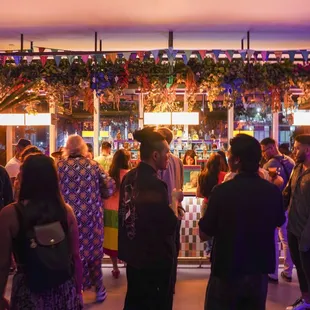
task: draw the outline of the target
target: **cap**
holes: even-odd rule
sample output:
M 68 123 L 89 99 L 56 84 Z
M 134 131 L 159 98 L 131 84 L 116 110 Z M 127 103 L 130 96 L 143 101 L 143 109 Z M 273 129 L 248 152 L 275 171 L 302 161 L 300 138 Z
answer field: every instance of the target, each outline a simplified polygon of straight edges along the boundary
M 13 144 L 13 145 L 24 148 L 30 145 L 31 145 L 31 144 L 30 140 L 22 138 L 18 140 L 17 144 Z

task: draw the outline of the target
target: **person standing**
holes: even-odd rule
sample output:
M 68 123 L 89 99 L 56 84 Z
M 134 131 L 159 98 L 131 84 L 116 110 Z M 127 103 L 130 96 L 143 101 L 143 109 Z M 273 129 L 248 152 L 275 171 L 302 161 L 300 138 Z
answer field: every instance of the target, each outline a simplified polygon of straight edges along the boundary
M 73 209 L 76 215 L 79 229 L 80 253 L 83 265 L 83 289 L 86 290 L 94 286 L 96 293 L 96 302 L 102 302 L 106 299 L 107 293 L 103 283 L 101 266 L 103 255 L 103 210 L 104 204 L 103 199 L 109 198 L 114 192 L 114 182 L 103 170 L 98 163 L 87 158 L 88 150 L 87 146 L 81 136 L 73 135 L 68 138 L 65 150 L 67 158 L 58 162 L 58 168 L 60 183 L 60 187 L 65 200 Z
M 11 180 L 11 183 L 14 184 L 14 182 L 19 172 L 20 164 L 21 166 L 20 158 L 19 158 L 22 152 L 27 146 L 31 145 L 31 143 L 29 140 L 22 138 L 21 138 L 15 146 L 15 156 L 7 162 L 5 168 L 7 171 Z
M 110 143 L 106 141 L 105 140 L 102 144 L 101 149 L 101 155 L 93 159 L 97 162 L 102 166 L 105 172 L 109 171 L 109 169 L 111 165 L 113 157 L 112 158 L 111 151 L 112 147 Z
M 310 135 L 300 135 L 295 138 L 293 151 L 296 159 L 296 164 L 288 184 L 284 191 L 284 196 L 288 198 L 289 203 L 288 208 L 288 243 L 292 259 L 297 271 L 300 290 L 302 296 L 295 301 L 292 305 L 286 308 L 288 310 L 302 310 L 310 308 Z
M 215 187 L 208 202 L 208 207 L 205 214 L 199 223 L 200 236 L 203 241 L 214 236 L 214 244 L 211 259 L 211 273 L 205 299 L 205 310 L 228 310 L 232 309 L 245 310 L 265 310 L 268 286 L 268 273 L 274 272 L 275 264 L 275 253 L 274 230 L 285 222 L 285 218 L 282 195 L 277 186 L 261 178 L 258 173 L 261 156 L 261 148 L 259 142 L 253 137 L 244 134 L 240 134 L 231 140 L 230 145 L 231 160 L 238 169 L 238 173 L 234 178 Z
M 119 197 L 119 192 L 121 183 L 123 178 L 129 170 L 130 158 L 130 153 L 123 149 L 116 151 L 113 157 L 112 163 L 109 170 L 109 175 L 115 182 L 116 186 L 116 190 L 114 194 L 105 201 L 104 210 L 104 241 L 103 245 L 104 253 L 110 256 L 113 266 L 112 274 L 114 278 L 118 278 L 120 274 L 117 261 L 118 259 L 118 219 Z
M 13 195 L 12 184 L 9 176 L 6 169 L 2 166 L 0 164 L 0 210 L 7 205 L 13 202 Z
M 119 224 L 119 259 L 127 263 L 126 269 L 127 279 L 127 291 L 123 310 L 172 310 L 173 300 L 172 274 L 176 255 L 175 244 L 175 234 L 177 222 L 177 209 L 181 194 L 177 190 L 173 192 L 172 205 L 169 206 L 169 198 L 166 184 L 158 178 L 158 171 L 166 169 L 169 157 L 169 145 L 163 136 L 151 127 L 147 127 L 134 133 L 134 138 L 140 143 L 140 153 L 141 161 L 138 166 L 126 174 L 120 187 Z
M 27 309 L 36 310 L 57 309 L 78 310 L 82 309 L 82 269 L 79 251 L 78 229 L 76 219 L 72 208 L 64 202 L 60 192 L 57 172 L 54 164 L 53 159 L 41 154 L 30 154 L 25 160 L 21 167 L 21 186 L 18 201 L 5 207 L 0 213 L 0 246 L 1 250 L 0 261 L 0 309 L 10 309 L 14 310 Z M 13 278 L 11 294 L 10 307 L 4 297 L 5 288 L 8 277 L 11 253 L 13 253 L 17 263 L 17 271 Z
M 182 162 L 180 159 L 171 153 L 170 152 L 169 156 L 167 168 L 164 170 L 159 171 L 159 178 L 164 181 L 167 185 L 169 202 L 171 205 L 172 201 L 172 194 L 174 189 L 182 191 L 183 190 L 184 174 L 184 170 Z M 180 242 L 180 237 L 181 221 L 184 215 L 184 210 L 182 207 L 181 202 L 178 207 L 178 220 L 175 237 L 176 251 L 175 264 L 172 279 L 173 288 L 175 288 L 177 277 L 177 269 L 178 257 L 181 245 Z M 170 129 L 165 127 L 160 127 L 157 131 L 164 136 L 164 137 L 167 142 L 169 146 L 173 139 L 173 134 Z
M 280 188 L 281 191 L 283 191 L 287 184 L 289 180 L 292 171 L 294 167 L 295 163 L 291 158 L 285 155 L 282 155 L 279 151 L 275 141 L 271 138 L 265 138 L 260 142 L 261 144 L 262 154 L 266 162 L 263 167 L 266 170 L 270 172 L 273 168 L 276 174 L 281 176 L 283 180 L 283 184 Z M 279 238 L 282 244 L 284 253 L 284 268 L 281 273 L 281 277 L 287 282 L 291 282 L 292 280 L 293 263 L 291 257 L 287 237 L 287 212 L 286 214 L 286 222 L 280 227 L 276 230 L 275 237 L 276 244 L 277 245 Z M 274 283 L 278 283 L 279 252 L 278 246 L 276 249 L 276 265 L 275 272 L 269 275 L 269 281 Z

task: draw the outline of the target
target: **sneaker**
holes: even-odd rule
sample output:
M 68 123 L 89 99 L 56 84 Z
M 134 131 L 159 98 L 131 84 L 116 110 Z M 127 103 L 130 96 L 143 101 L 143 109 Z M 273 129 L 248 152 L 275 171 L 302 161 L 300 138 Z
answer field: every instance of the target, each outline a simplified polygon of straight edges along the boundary
M 287 282 L 292 282 L 292 277 L 287 276 L 282 270 L 281 275 L 282 279 Z
M 310 309 L 310 304 L 307 304 L 301 297 L 297 299 L 292 305 L 287 307 L 286 310 L 305 310 Z
M 268 276 L 268 281 L 269 283 L 278 284 L 278 279 L 276 278 L 274 278 L 269 275 Z
M 96 297 L 96 301 L 97 303 L 101 303 L 104 302 L 107 296 L 107 292 L 105 288 L 102 289 L 104 290 L 102 290 L 98 292 L 97 291 Z

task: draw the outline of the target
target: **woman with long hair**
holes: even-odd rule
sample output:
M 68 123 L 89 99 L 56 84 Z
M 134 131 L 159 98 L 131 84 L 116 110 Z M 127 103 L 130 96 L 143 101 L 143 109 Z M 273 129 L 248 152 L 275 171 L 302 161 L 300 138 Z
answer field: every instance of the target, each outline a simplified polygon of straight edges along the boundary
M 109 199 L 105 201 L 104 212 L 104 241 L 103 245 L 104 249 L 104 253 L 110 256 L 113 266 L 112 274 L 114 278 L 118 278 L 120 274 L 117 262 L 118 252 L 118 220 L 119 198 L 119 193 L 120 185 L 125 174 L 129 171 L 129 167 L 130 155 L 126 150 L 121 149 L 116 152 L 113 157 L 112 163 L 109 170 L 109 176 L 114 179 L 116 186 L 116 191 Z
M 195 165 L 195 160 L 196 154 L 194 150 L 187 150 L 184 156 L 183 161 L 183 165 Z
M 103 170 L 98 163 L 93 160 L 87 158 L 88 150 L 86 143 L 79 135 L 73 135 L 68 137 L 65 149 L 67 158 L 58 162 L 58 168 L 61 190 L 64 197 L 65 201 L 71 205 L 76 215 L 79 229 L 80 247 L 80 251 L 83 267 L 83 290 L 87 290 L 95 287 L 97 302 L 103 302 L 106 298 L 107 293 L 103 283 L 101 266 L 103 255 L 103 239 L 104 235 L 103 226 L 103 216 L 104 200 L 110 197 L 114 192 L 114 182 Z
M 222 160 L 221 155 L 217 153 L 212 153 L 207 162 L 206 167 L 202 173 L 200 175 L 198 179 L 198 196 L 200 197 L 204 197 L 204 201 L 207 202 L 214 187 L 218 184 L 222 183 L 224 179 L 226 172 L 221 170 L 222 166 Z
M 207 162 L 206 167 L 200 175 L 198 179 L 197 196 L 199 197 L 203 197 L 204 199 L 201 209 L 202 216 L 205 212 L 207 207 L 208 200 L 214 187 L 219 184 L 223 182 L 226 172 L 222 171 L 223 167 L 223 160 L 220 154 L 216 153 L 212 153 Z M 211 254 L 212 244 L 212 239 L 207 242 L 207 248 L 206 250 L 207 254 Z
M 41 154 L 27 156 L 20 169 L 20 178 L 21 184 L 18 202 L 7 206 L 0 212 L 0 246 L 1 250 L 0 261 L 0 303 L 0 309 L 9 309 L 8 301 L 4 300 L 4 293 L 9 271 L 11 252 L 13 252 L 17 266 L 17 271 L 13 279 L 10 310 L 27 309 L 35 310 L 56 309 L 64 309 L 73 310 L 82 309 L 81 296 L 82 268 L 79 253 L 78 226 L 73 211 L 63 200 L 60 192 L 57 172 L 52 158 L 47 157 Z
M 37 147 L 33 145 L 29 145 L 23 150 L 20 156 L 20 160 L 21 164 L 25 161 L 25 158 L 31 154 L 43 154 L 41 150 Z M 20 174 L 19 172 L 14 182 L 13 189 L 14 196 L 14 200 L 17 201 L 18 199 L 20 188 Z

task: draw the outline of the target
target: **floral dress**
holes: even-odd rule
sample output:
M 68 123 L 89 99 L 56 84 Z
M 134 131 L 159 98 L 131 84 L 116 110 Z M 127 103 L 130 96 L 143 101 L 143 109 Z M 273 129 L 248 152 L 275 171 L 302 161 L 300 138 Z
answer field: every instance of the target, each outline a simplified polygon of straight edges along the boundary
M 103 170 L 98 163 L 84 157 L 81 156 L 77 157 L 71 157 L 58 163 L 58 169 L 60 181 L 60 187 L 66 203 L 70 205 L 73 209 L 77 219 L 79 230 L 80 251 L 81 259 L 83 264 L 84 274 L 83 279 L 84 289 L 90 288 L 94 284 L 100 291 L 100 284 L 102 276 L 100 269 L 103 256 L 103 240 L 104 236 L 103 223 L 103 200 L 111 196 L 115 190 L 115 183 Z

